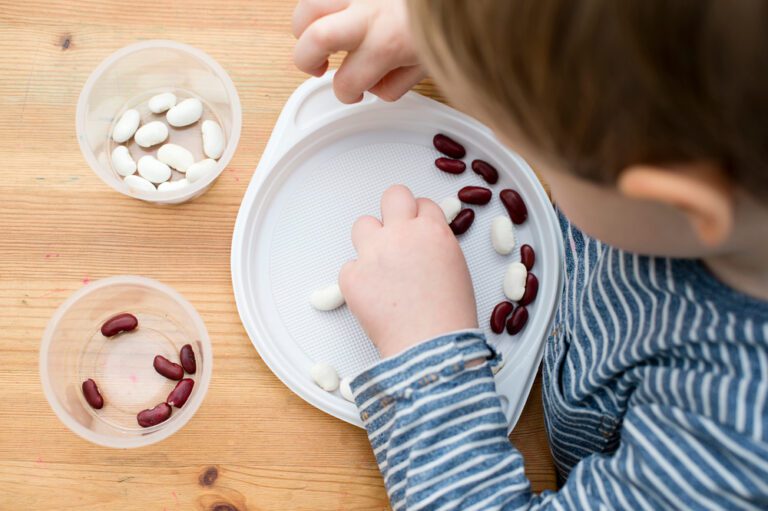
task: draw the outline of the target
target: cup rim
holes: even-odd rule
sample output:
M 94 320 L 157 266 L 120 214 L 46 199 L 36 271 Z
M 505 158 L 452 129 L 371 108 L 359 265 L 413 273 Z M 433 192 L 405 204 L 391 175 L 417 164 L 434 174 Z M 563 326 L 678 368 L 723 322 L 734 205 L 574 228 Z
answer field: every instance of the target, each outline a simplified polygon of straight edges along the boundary
M 101 446 L 115 448 L 133 448 L 146 446 L 162 441 L 182 429 L 196 413 L 202 403 L 207 392 L 212 374 L 213 360 L 212 345 L 205 325 L 195 307 L 174 289 L 156 280 L 141 276 L 129 275 L 121 275 L 109 277 L 92 282 L 74 292 L 61 304 L 50 318 L 42 337 L 39 358 L 39 371 L 44 394 L 49 404 L 60 421 L 73 432 L 85 440 Z M 195 379 L 195 385 L 199 390 L 176 415 L 180 418 L 166 426 L 159 425 L 152 428 L 147 428 L 148 434 L 130 438 L 116 437 L 94 432 L 74 420 L 56 397 L 47 369 L 48 355 L 53 334 L 67 311 L 77 302 L 89 294 L 117 284 L 134 285 L 142 285 L 165 294 L 181 305 L 188 313 L 197 331 L 206 363 Z
M 112 189 L 126 196 L 153 203 L 175 203 L 184 202 L 195 198 L 211 186 L 231 161 L 238 146 L 242 128 L 242 108 L 238 92 L 228 73 L 218 62 L 205 52 L 190 45 L 173 40 L 153 39 L 130 44 L 115 51 L 102 60 L 88 77 L 79 95 L 76 110 L 76 136 L 81 151 L 87 163 L 98 177 Z M 101 175 L 102 166 L 98 162 L 85 142 L 85 132 L 87 100 L 98 78 L 112 65 L 120 59 L 133 53 L 153 48 L 168 48 L 185 52 L 209 66 L 223 82 L 231 97 L 230 105 L 233 115 L 232 131 L 223 154 L 217 161 L 217 170 L 206 177 L 178 190 L 148 192 L 139 190 L 121 189 Z

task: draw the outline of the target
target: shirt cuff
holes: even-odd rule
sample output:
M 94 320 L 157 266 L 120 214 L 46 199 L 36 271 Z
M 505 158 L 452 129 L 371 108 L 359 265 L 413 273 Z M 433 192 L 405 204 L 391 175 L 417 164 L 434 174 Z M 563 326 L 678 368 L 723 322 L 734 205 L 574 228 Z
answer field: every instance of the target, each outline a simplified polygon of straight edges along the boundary
M 485 359 L 490 368 L 499 364 L 501 357 L 486 341 L 484 331 L 477 329 L 449 333 L 419 344 L 395 356 L 382 360 L 353 379 L 350 385 L 363 422 L 380 408 L 390 406 L 395 400 L 410 399 L 413 392 L 433 384 L 448 381 L 464 371 L 468 362 L 479 359 Z

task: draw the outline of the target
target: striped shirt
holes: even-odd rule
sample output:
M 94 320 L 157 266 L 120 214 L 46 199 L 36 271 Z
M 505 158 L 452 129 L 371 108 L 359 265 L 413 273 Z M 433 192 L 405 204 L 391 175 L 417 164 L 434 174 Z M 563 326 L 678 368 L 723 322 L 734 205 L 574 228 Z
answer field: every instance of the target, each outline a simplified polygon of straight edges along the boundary
M 566 248 L 566 282 L 559 310 L 545 349 L 543 379 L 546 426 L 556 467 L 566 481 L 558 492 L 532 493 L 521 455 L 507 439 L 505 419 L 490 367 L 498 362 L 480 330 L 449 334 L 418 345 L 365 371 L 351 382 L 356 402 L 394 509 L 514 510 L 518 509 L 768 509 L 768 304 L 738 293 L 715 280 L 699 261 L 652 258 L 626 253 L 589 238 L 560 217 Z M 480 358 L 491 360 L 469 368 L 465 363 Z

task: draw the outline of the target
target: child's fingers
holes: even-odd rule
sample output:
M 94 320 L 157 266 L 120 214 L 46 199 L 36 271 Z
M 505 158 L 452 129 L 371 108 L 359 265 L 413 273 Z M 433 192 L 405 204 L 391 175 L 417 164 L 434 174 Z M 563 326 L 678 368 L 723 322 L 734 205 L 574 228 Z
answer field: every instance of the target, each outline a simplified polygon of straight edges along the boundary
M 299 0 L 293 13 L 292 22 L 292 34 L 298 39 L 311 23 L 320 18 L 339 11 L 349 6 L 351 0 Z
M 333 85 L 335 95 L 342 103 L 355 103 L 361 100 L 364 92 L 369 90 L 375 85 L 390 71 L 395 68 L 398 55 L 396 51 L 389 51 L 385 53 L 380 49 L 388 47 L 382 44 L 378 45 L 374 41 L 366 40 L 361 46 L 347 55 L 335 75 Z
M 388 73 L 375 85 L 369 91 L 385 101 L 395 101 L 401 97 L 424 78 L 426 77 L 426 72 L 420 65 L 401 67 Z
M 338 283 L 342 292 L 342 295 L 349 295 L 348 291 L 350 287 L 351 283 L 353 279 L 354 270 L 357 262 L 356 260 L 350 260 L 344 264 L 340 270 L 338 279 Z
M 410 190 L 406 187 L 402 185 L 394 185 L 385 191 L 382 197 L 381 206 L 382 224 L 387 225 L 392 223 L 396 223 L 415 218 L 418 212 L 417 203 Z
M 355 221 L 352 228 L 352 232 L 351 236 L 353 245 L 357 253 L 360 254 L 363 248 L 367 243 L 368 241 L 382 226 L 381 222 L 377 219 L 371 216 L 362 216 Z
M 440 207 L 433 201 L 429 199 L 425 198 L 420 198 L 416 200 L 418 208 L 418 217 L 430 217 L 440 221 L 443 223 L 445 222 L 445 215 Z
M 365 37 L 367 26 L 359 9 L 349 8 L 321 18 L 308 27 L 300 37 L 294 49 L 294 59 L 296 67 L 305 72 L 318 76 L 324 72 L 328 64 L 328 57 L 338 51 L 353 51 L 361 44 Z

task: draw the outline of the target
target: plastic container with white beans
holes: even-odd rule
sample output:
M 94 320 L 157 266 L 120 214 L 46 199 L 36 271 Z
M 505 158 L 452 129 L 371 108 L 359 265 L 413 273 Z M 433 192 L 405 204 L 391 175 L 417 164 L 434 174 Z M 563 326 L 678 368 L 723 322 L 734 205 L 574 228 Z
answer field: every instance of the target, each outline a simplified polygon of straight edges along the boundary
M 128 196 L 159 204 L 175 204 L 190 200 L 206 192 L 232 159 L 240 137 L 242 112 L 237 91 L 225 70 L 207 54 L 193 47 L 173 41 L 156 40 L 129 45 L 112 54 L 96 68 L 86 83 L 79 98 L 76 117 L 78 141 L 86 160 L 97 175 L 112 188 Z

